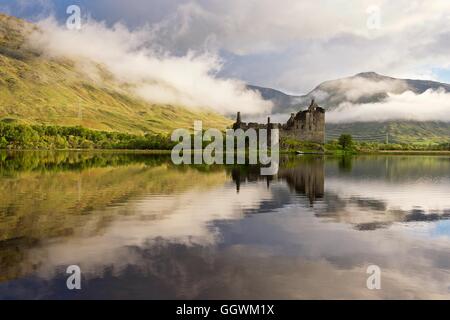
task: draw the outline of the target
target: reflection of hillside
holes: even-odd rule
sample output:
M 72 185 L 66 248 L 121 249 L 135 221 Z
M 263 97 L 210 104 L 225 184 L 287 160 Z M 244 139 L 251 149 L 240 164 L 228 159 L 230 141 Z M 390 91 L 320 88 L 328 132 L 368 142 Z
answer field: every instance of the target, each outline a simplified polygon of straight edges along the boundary
M 325 206 L 315 216 L 332 221 L 353 225 L 357 230 L 374 230 L 388 227 L 396 223 L 405 223 L 428 222 L 450 219 L 450 199 L 448 195 L 450 191 L 450 158 L 437 156 L 362 156 L 353 159 L 350 169 L 342 167 L 343 160 L 339 158 L 333 158 L 327 161 L 325 170 L 327 177 Z M 350 163 L 348 158 L 345 163 Z
M 281 158 L 280 168 L 277 176 L 273 177 L 260 175 L 260 168 L 257 166 L 253 166 L 237 167 L 232 170 L 232 178 L 236 185 L 238 193 L 243 183 L 265 180 L 269 187 L 271 182 L 274 179 L 285 181 L 292 191 L 299 194 L 307 196 L 311 205 L 313 205 L 316 200 L 324 197 L 324 183 L 325 179 L 324 172 L 324 161 L 323 157 L 300 157 L 292 158 Z
M 369 178 L 378 180 L 399 182 L 403 181 L 407 182 L 419 179 L 435 179 L 450 178 L 450 158 L 445 156 L 386 156 L 358 156 L 357 159 L 337 157 L 327 159 L 325 170 L 327 177 L 347 175 L 355 179 Z
M 439 235 L 448 235 L 448 223 L 415 225 L 416 221 L 434 221 L 449 218 L 450 181 L 420 180 L 415 185 L 399 180 L 366 179 L 353 171 L 359 161 L 325 164 L 340 176 L 327 176 L 325 185 L 323 168 L 326 158 L 296 157 L 282 159 L 278 176 L 261 178 L 258 167 L 244 166 L 229 172 L 222 166 L 197 166 L 176 167 L 163 159 L 152 162 L 153 155 L 134 162 L 132 155 L 116 158 L 112 154 L 104 158 L 87 153 L 80 158 L 51 156 L 44 160 L 23 159 L 18 162 L 20 170 L 12 170 L 14 161 L 10 160 L 0 179 L 0 187 L 5 191 L 0 196 L 0 298 L 73 298 L 72 293 L 53 289 L 64 285 L 66 266 L 76 264 L 82 268 L 84 289 L 77 298 L 179 298 L 183 299 L 208 298 L 326 298 L 359 297 L 376 298 L 445 296 L 447 289 L 444 282 L 448 273 L 448 241 Z M 366 290 L 366 264 L 383 265 L 383 291 Z M 379 230 L 397 222 L 403 223 L 390 230 Z M 240 192 L 228 181 L 231 174 Z M 421 192 L 410 197 L 415 188 Z M 313 208 L 306 206 L 318 199 Z M 370 233 L 355 230 L 378 230 Z
M 19 172 L 51 172 L 80 171 L 90 168 L 94 168 L 132 164 L 138 164 L 155 165 L 167 162 L 171 159 L 166 155 L 153 154 L 149 157 L 146 153 L 129 153 L 125 152 L 121 153 L 104 152 L 46 151 L 29 151 L 25 152 L 15 151 L 7 151 L 0 150 L 0 177 L 5 176 L 13 176 Z
M 348 224 L 359 230 L 374 230 L 388 227 L 395 223 L 429 222 L 450 219 L 450 213 L 450 158 L 437 156 L 428 157 L 392 156 L 359 156 L 355 158 L 349 157 L 324 158 L 320 157 L 293 157 L 281 159 L 280 169 L 277 177 L 263 177 L 259 175 L 259 167 L 247 167 L 234 169 L 232 175 L 238 191 L 243 183 L 266 179 L 268 186 L 273 179 L 285 181 L 292 191 L 308 197 L 311 205 L 318 199 L 323 199 L 323 206 L 315 211 L 316 216 L 324 220 Z
M 72 156 L 68 158 L 58 155 L 62 161 L 45 161 L 41 159 L 25 158 L 18 162 L 22 167 L 25 162 L 32 171 L 11 171 L 12 161 L 9 165 L 9 174 L 0 179 L 0 260 L 0 281 L 13 278 L 20 274 L 30 272 L 33 267 L 29 265 L 22 268 L 19 263 L 25 256 L 29 248 L 38 246 L 42 242 L 56 237 L 91 236 L 100 235 L 118 217 L 129 213 L 120 209 L 123 204 L 132 199 L 138 199 L 148 194 L 164 196 L 184 192 L 193 188 L 204 190 L 224 183 L 227 177 L 223 171 L 203 173 L 193 168 L 176 168 L 163 161 L 157 161 L 152 164 L 149 158 L 147 164 L 135 161 L 117 166 L 107 166 L 108 159 L 93 160 L 88 157 L 81 162 L 85 164 L 88 158 L 97 163 L 107 161 L 98 167 L 91 164 L 83 169 L 71 170 L 67 167 L 74 166 L 79 168 L 80 164 Z M 60 168 L 65 166 L 64 170 L 54 170 L 55 166 Z M 6 162 L 0 162 L 3 170 Z M 53 169 L 49 170 L 50 162 Z

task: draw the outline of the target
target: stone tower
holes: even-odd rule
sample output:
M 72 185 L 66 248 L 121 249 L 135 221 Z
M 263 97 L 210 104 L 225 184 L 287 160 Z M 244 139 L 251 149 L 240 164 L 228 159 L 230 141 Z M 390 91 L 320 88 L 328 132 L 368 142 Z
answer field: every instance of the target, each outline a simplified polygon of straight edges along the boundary
M 233 129 L 241 129 L 245 130 L 249 128 L 260 129 L 271 129 L 278 128 L 280 131 L 280 137 L 287 137 L 302 141 L 306 141 L 323 144 L 325 141 L 325 110 L 318 105 L 313 99 L 306 110 L 296 113 L 292 113 L 287 123 L 283 124 L 271 123 L 270 118 L 268 118 L 267 124 L 248 123 L 242 122 L 240 112 L 238 112 L 236 122 L 233 126 Z
M 317 104 L 313 99 L 307 110 L 298 112 L 297 114 L 291 114 L 291 116 L 287 123 L 281 126 L 280 135 L 282 137 L 287 137 L 303 141 L 308 141 L 318 143 L 324 143 L 325 139 L 325 110 L 319 106 Z

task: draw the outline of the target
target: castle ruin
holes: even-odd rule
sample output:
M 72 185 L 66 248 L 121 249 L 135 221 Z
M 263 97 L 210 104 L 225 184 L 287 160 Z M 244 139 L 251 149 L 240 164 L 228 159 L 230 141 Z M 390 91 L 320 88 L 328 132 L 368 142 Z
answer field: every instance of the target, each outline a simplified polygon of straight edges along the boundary
M 280 138 L 292 138 L 301 141 L 306 141 L 323 144 L 325 141 L 325 110 L 319 106 L 318 106 L 313 99 L 308 110 L 300 111 L 296 114 L 292 113 L 290 118 L 285 124 L 271 123 L 269 116 L 267 124 L 251 123 L 246 123 L 241 121 L 241 114 L 238 112 L 236 121 L 233 126 L 233 130 L 240 129 L 246 130 L 252 128 L 256 130 L 265 129 L 269 131 L 272 129 L 279 129 L 280 134 Z

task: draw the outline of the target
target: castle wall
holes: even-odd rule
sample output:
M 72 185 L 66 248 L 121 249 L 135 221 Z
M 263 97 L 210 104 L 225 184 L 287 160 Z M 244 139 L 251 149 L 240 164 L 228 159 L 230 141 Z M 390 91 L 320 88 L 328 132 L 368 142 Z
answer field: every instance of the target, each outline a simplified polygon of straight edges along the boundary
M 318 143 L 324 143 L 325 139 L 325 113 L 321 111 L 317 110 L 312 112 L 304 112 L 304 116 L 298 119 L 294 119 L 293 123 L 289 125 L 282 126 L 282 129 L 280 131 L 280 137 L 287 137 L 303 141 L 308 141 Z
M 240 113 L 238 113 L 237 122 L 233 125 L 233 129 L 241 129 L 246 130 L 251 128 L 256 129 L 278 128 L 280 133 L 280 138 L 292 138 L 301 141 L 305 141 L 323 144 L 325 141 L 325 110 L 321 108 L 313 101 L 310 107 L 305 111 L 301 111 L 296 114 L 292 114 L 290 119 L 284 124 L 271 123 L 269 118 L 268 124 L 248 123 L 241 122 Z

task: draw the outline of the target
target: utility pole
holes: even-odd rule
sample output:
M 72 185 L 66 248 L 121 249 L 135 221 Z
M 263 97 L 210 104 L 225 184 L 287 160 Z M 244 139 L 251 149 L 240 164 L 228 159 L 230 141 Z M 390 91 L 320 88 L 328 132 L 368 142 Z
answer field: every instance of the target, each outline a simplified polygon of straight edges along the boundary
M 386 132 L 386 144 L 389 144 L 389 132 Z

